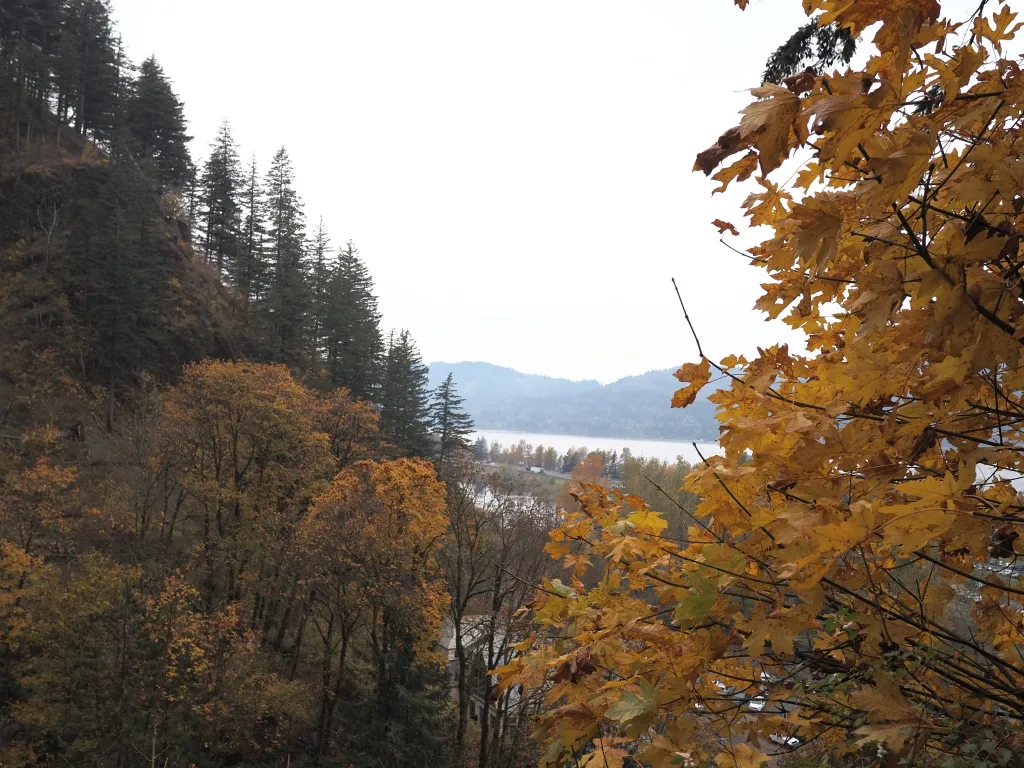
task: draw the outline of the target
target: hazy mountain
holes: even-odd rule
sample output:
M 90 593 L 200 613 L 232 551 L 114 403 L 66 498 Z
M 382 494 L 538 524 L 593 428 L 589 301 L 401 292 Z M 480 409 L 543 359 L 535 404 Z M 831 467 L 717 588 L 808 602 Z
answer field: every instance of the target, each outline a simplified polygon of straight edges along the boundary
M 533 432 L 647 439 L 678 439 L 711 440 L 718 436 L 713 406 L 702 397 L 686 410 L 670 409 L 671 394 L 681 385 L 672 375 L 672 368 L 627 377 L 607 385 L 591 380 L 578 381 L 521 373 L 512 369 L 481 362 L 430 363 L 430 384 L 435 388 L 451 371 L 459 392 L 465 399 L 465 406 L 478 427 Z

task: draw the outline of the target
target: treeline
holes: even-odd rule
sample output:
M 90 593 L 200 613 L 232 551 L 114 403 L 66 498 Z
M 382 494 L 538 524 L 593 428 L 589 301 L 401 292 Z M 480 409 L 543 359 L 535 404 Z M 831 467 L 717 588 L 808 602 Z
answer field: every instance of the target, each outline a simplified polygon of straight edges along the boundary
M 522 439 L 517 443 L 506 446 L 497 441 L 488 442 L 485 437 L 479 436 L 473 444 L 473 452 L 478 460 L 500 464 L 542 469 L 551 472 L 570 474 L 589 457 L 599 460 L 602 468 L 602 477 L 620 482 L 628 475 L 627 466 L 677 466 L 684 475 L 692 466 L 680 457 L 674 464 L 641 457 L 634 457 L 630 449 L 625 446 L 622 451 L 601 449 L 592 450 L 584 446 L 575 446 L 562 453 L 550 446 L 539 445 L 535 446 Z
M 15 0 L 0 10 L 0 101 L 4 168 L 18 173 L 18 186 L 38 185 L 29 197 L 34 205 L 11 211 L 6 226 L 12 236 L 46 232 L 45 278 L 53 281 L 52 292 L 65 295 L 76 337 L 62 350 L 86 379 L 104 386 L 110 398 L 106 423 L 111 424 L 120 393 L 137 385 L 144 371 L 173 377 L 183 364 L 210 354 L 286 364 L 301 379 L 320 388 L 344 387 L 355 397 L 378 403 L 382 410 L 381 427 L 394 447 L 408 456 L 429 453 L 430 412 L 427 369 L 408 330 L 383 334 L 371 277 L 352 242 L 334 250 L 322 221 L 310 228 L 286 149 L 278 150 L 262 175 L 254 158 L 243 167 L 227 121 L 221 126 L 205 160 L 197 166 L 190 155 L 184 107 L 157 61 L 151 57 L 136 68 L 124 57 L 106 0 Z M 212 268 L 194 280 L 216 283 L 198 297 L 179 262 L 185 258 Z M 75 168 L 63 177 L 32 163 L 57 161 Z

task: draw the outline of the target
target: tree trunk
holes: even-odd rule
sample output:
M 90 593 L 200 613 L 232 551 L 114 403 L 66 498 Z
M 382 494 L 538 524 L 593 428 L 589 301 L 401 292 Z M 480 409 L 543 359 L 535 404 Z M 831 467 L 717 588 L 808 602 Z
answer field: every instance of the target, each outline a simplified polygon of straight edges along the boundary
M 329 701 L 325 717 L 324 730 L 326 738 L 321 744 L 320 754 L 324 755 L 329 744 L 333 723 L 333 719 L 337 703 L 342 691 L 344 680 L 344 671 L 347 654 L 347 650 L 349 639 L 349 634 L 342 622 L 342 640 L 339 655 L 339 667 L 335 682 L 335 689 Z
M 469 703 L 469 684 L 467 672 L 468 666 L 466 652 L 463 641 L 460 620 L 454 630 L 457 673 L 458 719 L 456 739 L 457 748 L 460 755 L 465 741 L 465 735 L 468 725 Z
M 326 750 L 328 721 L 328 713 L 330 709 L 331 686 L 333 659 L 333 644 L 334 618 L 333 613 L 329 620 L 325 637 L 323 638 L 324 648 L 321 675 L 321 700 L 318 720 L 317 753 L 323 755 Z

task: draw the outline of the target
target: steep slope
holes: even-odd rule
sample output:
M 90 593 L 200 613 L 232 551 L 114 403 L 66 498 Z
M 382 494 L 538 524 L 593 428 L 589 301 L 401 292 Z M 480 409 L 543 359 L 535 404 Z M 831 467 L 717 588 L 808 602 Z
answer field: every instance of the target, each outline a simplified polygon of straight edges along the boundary
M 96 225 L 96 207 L 113 186 L 116 168 L 87 143 L 80 154 L 51 155 L 39 163 L 39 155 L 10 159 L 0 171 L 0 409 L 6 409 L 5 430 L 16 429 L 29 411 L 40 406 L 39 388 L 63 381 L 65 391 L 89 391 L 109 411 L 115 404 L 112 392 L 127 396 L 146 372 L 164 380 L 180 374 L 182 364 L 208 356 L 231 357 L 247 345 L 228 308 L 233 299 L 210 269 L 193 261 L 187 228 L 178 219 L 168 198 L 131 188 L 133 213 L 140 215 L 148 227 L 146 251 L 118 260 Z M 155 276 L 155 285 L 140 285 L 124 262 L 145 257 L 139 267 Z M 65 402 L 66 412 L 55 417 L 93 423 L 83 412 L 85 401 Z M 133 290 L 146 308 L 145 315 L 112 316 L 112 310 L 128 308 Z M 127 232 L 132 224 L 128 215 L 111 221 L 114 232 Z M 115 345 L 103 334 L 123 327 L 125 336 Z M 81 246 L 86 228 L 97 246 L 87 253 Z M 95 401 L 89 407 L 96 416 Z

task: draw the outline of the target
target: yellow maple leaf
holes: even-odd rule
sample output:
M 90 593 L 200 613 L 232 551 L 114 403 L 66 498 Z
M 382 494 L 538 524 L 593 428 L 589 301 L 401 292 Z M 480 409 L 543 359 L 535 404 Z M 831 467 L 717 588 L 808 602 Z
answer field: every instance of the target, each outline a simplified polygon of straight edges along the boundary
M 738 743 L 731 752 L 725 751 L 715 756 L 715 764 L 721 768 L 762 768 L 771 762 L 770 757 L 746 743 Z
M 680 381 L 689 385 L 676 391 L 672 399 L 671 406 L 675 408 L 683 408 L 693 403 L 698 393 L 710 379 L 710 361 L 704 357 L 699 364 L 686 363 L 673 375 Z
M 790 137 L 796 128 L 798 138 L 801 132 L 797 127 L 796 119 L 800 110 L 800 98 L 785 87 L 772 84 L 768 84 L 751 90 L 752 94 L 760 99 L 742 110 L 743 116 L 740 123 L 740 133 L 743 138 L 752 138 L 757 149 L 762 174 L 766 174 L 778 167 L 789 152 Z

